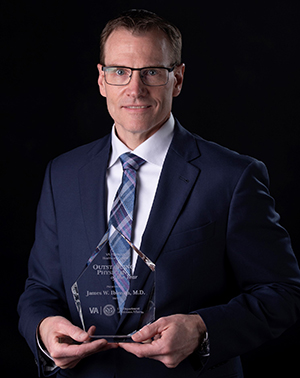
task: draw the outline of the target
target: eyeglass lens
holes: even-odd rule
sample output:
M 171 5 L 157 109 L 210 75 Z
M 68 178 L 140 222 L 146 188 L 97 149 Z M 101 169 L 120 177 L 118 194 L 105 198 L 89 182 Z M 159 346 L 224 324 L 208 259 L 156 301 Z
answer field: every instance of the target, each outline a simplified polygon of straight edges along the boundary
M 148 68 L 140 70 L 140 76 L 142 81 L 145 85 L 154 86 L 164 85 L 167 84 L 169 77 L 169 73 L 168 69 L 164 68 Z M 107 83 L 113 85 L 126 85 L 130 82 L 133 70 L 129 68 L 119 67 L 105 67 L 105 78 Z

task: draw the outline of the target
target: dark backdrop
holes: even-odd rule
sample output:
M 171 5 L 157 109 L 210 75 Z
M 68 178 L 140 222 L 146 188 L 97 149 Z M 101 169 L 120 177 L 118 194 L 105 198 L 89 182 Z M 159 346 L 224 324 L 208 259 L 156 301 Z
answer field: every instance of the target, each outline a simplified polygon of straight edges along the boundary
M 59 154 L 100 137 L 110 131 L 112 122 L 107 114 L 105 100 L 98 94 L 97 73 L 99 35 L 106 21 L 122 10 L 136 7 L 149 9 L 173 21 L 182 31 L 184 43 L 183 60 L 187 65 L 183 93 L 175 100 L 173 112 L 185 127 L 207 139 L 215 141 L 239 152 L 253 156 L 265 162 L 269 168 L 271 188 L 282 223 L 290 232 L 295 252 L 299 259 L 299 188 L 298 171 L 300 83 L 299 76 L 299 16 L 298 1 L 247 2 L 243 1 L 232 2 L 202 1 L 97 1 L 6 1 L 0 4 L 1 44 L 1 184 L 1 342 L 1 365 L 10 368 L 10 376 L 35 377 L 36 371 L 32 356 L 25 342 L 18 333 L 16 307 L 18 298 L 22 291 L 27 273 L 27 262 L 34 235 L 35 213 L 45 169 L 47 162 Z M 269 377 L 276 373 L 283 376 L 293 376 L 297 368 L 297 361 L 300 350 L 300 325 L 296 325 L 279 339 L 243 357 L 245 377 Z

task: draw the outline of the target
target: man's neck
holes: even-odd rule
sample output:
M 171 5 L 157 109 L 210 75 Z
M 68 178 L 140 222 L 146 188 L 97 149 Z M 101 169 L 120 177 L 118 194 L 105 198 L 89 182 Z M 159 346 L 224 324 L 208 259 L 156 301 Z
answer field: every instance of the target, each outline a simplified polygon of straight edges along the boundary
M 167 122 L 170 117 L 170 113 L 162 122 L 145 131 L 139 131 L 127 130 L 122 126 L 115 123 L 115 129 L 116 135 L 121 142 L 127 146 L 130 150 L 134 150 L 140 145 L 143 143 L 153 135 Z

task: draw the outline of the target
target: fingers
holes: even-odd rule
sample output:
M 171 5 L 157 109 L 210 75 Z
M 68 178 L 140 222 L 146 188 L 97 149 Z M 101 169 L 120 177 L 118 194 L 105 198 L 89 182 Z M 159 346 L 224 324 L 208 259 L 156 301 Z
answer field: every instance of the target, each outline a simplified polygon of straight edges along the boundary
M 104 339 L 92 339 L 96 327 L 92 327 L 86 332 L 70 323 L 66 318 L 58 317 L 46 318 L 40 325 L 40 334 L 44 344 L 57 365 L 62 368 L 71 368 L 75 366 L 84 358 L 92 354 L 119 346 L 140 358 L 144 357 L 154 359 L 159 361 L 169 368 L 174 368 L 183 360 L 195 350 L 206 331 L 206 327 L 201 317 L 196 314 L 190 315 L 173 315 L 161 318 L 132 335 L 133 343 L 110 344 Z
M 145 357 L 157 360 L 165 364 L 169 368 L 174 368 L 196 349 L 203 334 L 206 330 L 205 325 L 200 316 L 196 314 L 191 315 L 174 315 L 167 317 L 161 318 L 155 322 L 147 326 L 132 336 L 132 339 L 137 343 L 120 344 L 120 347 L 140 358 Z M 145 343 L 150 339 L 151 339 L 151 343 Z
M 80 361 L 82 359 L 97 352 L 117 347 L 117 344 L 110 344 L 104 339 L 91 339 L 91 337 L 95 331 L 95 327 L 92 327 L 86 332 L 75 326 L 65 318 L 57 316 L 59 317 L 50 317 L 43 320 L 40 325 L 39 332 L 41 338 L 47 350 L 50 354 L 57 366 L 63 369 L 75 367 Z
M 81 360 L 93 354 L 109 349 L 117 347 L 117 344 L 108 344 L 106 340 L 102 339 L 97 340 L 85 342 L 79 345 L 77 344 L 65 342 L 54 346 L 52 350 L 51 355 L 56 365 L 63 369 L 68 368 L 72 368 L 76 366 Z

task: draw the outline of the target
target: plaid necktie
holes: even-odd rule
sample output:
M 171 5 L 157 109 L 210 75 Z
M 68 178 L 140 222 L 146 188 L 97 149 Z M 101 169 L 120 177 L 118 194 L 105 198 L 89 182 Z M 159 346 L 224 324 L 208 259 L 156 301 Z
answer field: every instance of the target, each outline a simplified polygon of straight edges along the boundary
M 140 166 L 145 163 L 145 160 L 131 153 L 123 153 L 120 157 L 123 167 L 123 173 L 122 182 L 116 194 L 111 211 L 109 223 L 109 228 L 112 225 L 126 237 L 130 240 L 132 227 L 133 213 L 135 200 L 136 174 Z M 122 313 L 129 288 L 131 272 L 131 248 L 118 232 L 114 232 L 109 235 L 109 240 L 111 251 L 111 257 L 113 269 L 113 273 L 115 288 L 117 295 L 120 313 Z

